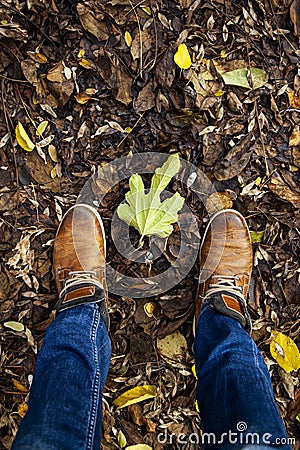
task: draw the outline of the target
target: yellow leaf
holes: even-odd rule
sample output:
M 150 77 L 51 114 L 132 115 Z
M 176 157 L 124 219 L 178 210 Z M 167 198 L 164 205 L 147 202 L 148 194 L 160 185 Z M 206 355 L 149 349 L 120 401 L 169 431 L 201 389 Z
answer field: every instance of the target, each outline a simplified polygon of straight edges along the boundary
M 152 385 L 147 385 L 143 386 L 138 386 L 129 390 L 122 394 L 116 399 L 112 402 L 119 408 L 123 408 L 136 403 L 155 397 L 157 394 L 157 390 L 156 386 Z
M 94 95 L 98 92 L 97 89 L 92 88 L 88 88 L 84 91 L 89 95 Z
M 296 125 L 293 130 L 289 139 L 289 146 L 299 146 L 300 144 L 300 125 Z
M 152 316 L 153 318 L 153 313 L 155 309 L 156 306 L 155 303 L 151 302 L 147 302 L 144 306 L 144 310 L 147 316 L 151 318 Z
M 289 104 L 291 108 L 300 109 L 300 97 L 297 96 L 294 91 L 292 91 L 287 93 L 289 101 Z
M 24 327 L 23 323 L 18 322 L 14 321 L 8 321 L 3 324 L 5 327 L 11 329 L 11 330 L 20 332 L 24 331 L 25 327 Z
M 226 91 L 224 91 L 220 89 L 214 94 L 217 98 L 218 97 L 223 96 L 225 92 Z
M 15 130 L 16 136 L 17 141 L 20 146 L 25 150 L 29 152 L 31 152 L 35 147 L 35 145 L 31 140 L 25 130 L 23 126 L 19 121 L 18 123 Z
M 146 6 L 142 6 L 144 7 L 140 7 L 142 8 L 144 12 L 150 16 L 151 15 L 151 11 L 150 7 Z
M 180 44 L 178 47 L 177 51 L 174 56 L 174 62 L 182 69 L 188 69 L 190 68 L 192 63 L 191 60 L 187 46 L 184 44 Z
M 231 209 L 233 205 L 233 202 L 230 194 L 226 191 L 222 192 L 216 192 L 212 193 L 207 199 L 206 202 L 206 208 L 209 213 L 214 213 L 221 210 L 226 209 Z
M 154 448 L 152 447 L 151 447 L 145 444 L 137 444 L 129 446 L 124 450 L 151 450 Z
M 85 54 L 85 50 L 84 49 L 80 49 L 80 51 L 79 51 L 77 56 L 79 59 L 83 58 L 83 57 Z
M 17 389 L 17 390 L 21 392 L 26 393 L 28 392 L 28 389 L 22 384 L 18 381 L 14 379 L 12 379 L 12 381 L 14 385 Z
M 192 367 L 192 369 L 191 369 L 193 374 L 196 379 L 198 379 L 196 371 L 195 363 Z
M 262 242 L 262 240 L 264 236 L 264 231 L 257 231 L 251 230 L 250 232 L 251 242 L 254 243 L 258 243 Z
M 228 56 L 227 50 L 221 50 L 220 55 L 220 57 L 224 59 L 225 58 Z
M 90 63 L 88 60 L 87 60 L 83 58 L 79 61 L 79 64 L 83 67 L 87 69 L 91 69 L 92 67 L 91 61 Z
M 272 335 L 273 339 L 270 344 L 270 352 L 272 356 L 281 367 L 288 373 L 294 370 L 298 370 L 300 367 L 300 355 L 299 350 L 293 340 L 287 336 L 280 332 L 274 331 L 273 330 Z
M 26 413 L 28 409 L 28 404 L 24 402 L 24 403 L 19 404 L 18 407 L 18 414 L 23 418 L 24 418 Z
M 47 121 L 42 121 L 38 126 L 36 130 L 37 137 L 38 136 L 42 136 L 47 127 L 49 122 Z
M 57 172 L 56 167 L 53 167 L 50 173 L 51 178 L 53 179 L 57 176 Z
M 131 35 L 127 30 L 125 33 L 125 41 L 128 47 L 130 47 L 132 43 L 132 39 Z
M 48 148 L 48 152 L 50 157 L 53 162 L 58 162 L 57 152 L 56 147 L 52 144 L 50 144 Z
M 43 54 L 34 52 L 28 51 L 28 55 L 34 62 L 42 64 L 46 64 L 48 61 L 47 57 L 44 55 Z
M 127 442 L 126 438 L 123 432 L 120 430 L 118 434 L 118 445 L 122 448 L 124 448 L 126 446 Z

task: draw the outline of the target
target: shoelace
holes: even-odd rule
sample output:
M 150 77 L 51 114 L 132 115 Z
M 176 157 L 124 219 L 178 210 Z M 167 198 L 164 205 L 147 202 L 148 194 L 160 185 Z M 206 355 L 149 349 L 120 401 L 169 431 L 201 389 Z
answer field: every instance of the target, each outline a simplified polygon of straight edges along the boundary
M 236 295 L 242 299 L 245 303 L 245 300 L 243 294 L 243 290 L 242 286 L 236 286 L 235 282 L 240 280 L 239 276 L 235 275 L 233 276 L 217 275 L 213 275 L 212 274 L 211 279 L 215 279 L 218 281 L 215 283 L 210 283 L 208 286 L 209 288 L 206 293 L 205 296 L 206 297 L 219 292 L 224 292 L 224 291 L 232 293 Z
M 61 292 L 60 295 L 61 296 L 65 294 L 67 290 L 79 284 L 85 283 L 91 281 L 93 285 L 95 285 L 99 287 L 99 288 L 103 290 L 103 286 L 99 281 L 94 278 L 97 275 L 95 271 L 71 271 L 67 274 L 70 278 L 65 279 L 65 283 L 64 287 Z

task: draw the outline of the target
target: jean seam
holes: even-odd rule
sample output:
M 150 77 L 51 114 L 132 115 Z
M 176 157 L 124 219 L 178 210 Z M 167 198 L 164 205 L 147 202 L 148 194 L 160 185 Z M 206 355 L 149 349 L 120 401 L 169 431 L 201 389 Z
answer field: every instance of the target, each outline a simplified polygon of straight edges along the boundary
M 94 309 L 93 324 L 91 331 L 91 339 L 93 347 L 93 361 L 96 367 L 94 381 L 92 391 L 92 401 L 90 419 L 88 429 L 87 450 L 93 450 L 93 444 L 94 438 L 95 428 L 97 421 L 97 415 L 99 399 L 100 381 L 100 374 L 98 356 L 98 352 L 96 342 L 96 338 L 98 327 L 100 322 L 98 313 L 96 309 Z

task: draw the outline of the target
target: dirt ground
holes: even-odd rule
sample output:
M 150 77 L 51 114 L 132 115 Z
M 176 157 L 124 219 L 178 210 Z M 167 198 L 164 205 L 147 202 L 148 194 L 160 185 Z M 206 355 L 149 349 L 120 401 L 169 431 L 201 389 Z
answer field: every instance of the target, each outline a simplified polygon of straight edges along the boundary
M 234 207 L 246 217 L 253 239 L 254 265 L 249 296 L 249 308 L 253 323 L 253 337 L 262 352 L 271 374 L 276 400 L 290 436 L 295 438 L 294 450 L 299 448 L 300 428 L 300 396 L 299 379 L 296 370 L 287 373 L 272 357 L 270 351 L 271 331 L 281 331 L 299 345 L 300 337 L 300 183 L 300 0 L 260 0 L 234 2 L 230 0 L 187 0 L 169 1 L 95 0 L 75 2 L 64 0 L 0 0 L 0 301 L 1 372 L 0 385 L 0 449 L 9 449 L 21 419 L 26 413 L 29 388 L 37 355 L 47 327 L 53 319 L 56 293 L 52 272 L 52 248 L 56 230 L 63 213 L 74 203 L 86 182 L 93 175 L 95 200 L 101 193 L 102 185 L 96 181 L 99 168 L 119 159 L 146 152 L 175 153 L 201 170 L 219 193 L 219 200 L 224 208 Z M 102 448 L 106 450 L 144 443 L 156 450 L 162 448 L 155 436 L 167 426 L 169 433 L 200 433 L 200 420 L 195 405 L 196 378 L 193 374 L 192 332 L 193 310 L 199 267 L 197 262 L 184 280 L 167 292 L 148 299 L 110 294 L 111 333 L 113 356 L 105 391 Z M 109 191 L 98 208 L 104 222 L 108 246 L 107 262 L 121 273 L 140 279 L 149 276 L 149 265 L 125 260 L 117 251 L 110 234 L 112 216 L 128 189 L 128 178 Z M 202 236 L 215 199 L 208 196 L 204 203 L 179 180 L 175 180 L 169 187 L 184 196 L 197 221 Z M 112 401 L 129 388 L 146 384 L 158 387 L 156 398 L 118 410 Z M 177 257 L 180 234 L 176 224 L 164 252 L 150 267 L 151 274 L 163 273 Z M 165 337 L 176 332 L 186 338 L 187 345 L 184 352 L 170 360 L 163 356 L 158 343 Z M 181 69 L 173 60 L 180 44 L 186 44 L 192 63 L 188 69 Z M 240 78 L 229 82 L 225 75 L 238 69 Z M 164 449 L 200 448 L 191 443 L 184 447 L 175 443 Z M 20 332 L 3 324 L 11 321 L 21 323 Z M 148 303 L 154 303 L 154 314 L 147 312 Z M 139 237 L 131 230 L 132 243 Z

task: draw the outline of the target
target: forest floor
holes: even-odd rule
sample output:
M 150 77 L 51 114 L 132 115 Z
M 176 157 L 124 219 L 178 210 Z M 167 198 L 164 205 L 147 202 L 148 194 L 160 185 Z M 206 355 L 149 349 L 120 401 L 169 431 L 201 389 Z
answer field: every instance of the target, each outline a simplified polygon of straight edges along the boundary
M 106 0 L 72 1 L 64 0 L 0 0 L 0 334 L 1 338 L 0 419 L 1 449 L 9 449 L 21 419 L 26 413 L 29 390 L 36 359 L 48 326 L 54 318 L 53 310 L 57 297 L 52 272 L 53 241 L 62 214 L 73 204 L 92 175 L 94 180 L 93 193 L 106 230 L 108 248 L 107 263 L 118 272 L 139 281 L 167 270 L 177 258 L 180 245 L 180 234 L 177 224 L 161 255 L 151 264 L 126 260 L 115 246 L 110 232 L 112 219 L 128 188 L 128 178 L 113 186 L 99 202 L 103 187 L 97 176 L 99 169 L 117 160 L 126 168 L 134 156 L 147 152 L 168 154 L 176 153 L 192 167 L 197 167 L 218 193 L 222 208 L 235 208 L 245 216 L 252 234 L 254 263 L 249 295 L 249 306 L 253 324 L 253 337 L 264 357 L 271 375 L 276 400 L 290 436 L 296 439 L 294 449 L 299 448 L 300 426 L 300 396 L 299 379 L 295 369 L 287 373 L 272 357 L 270 351 L 271 331 L 280 331 L 299 345 L 300 339 L 300 171 L 300 1 L 258 0 L 177 0 L 156 1 Z M 104 402 L 102 446 L 106 450 L 144 443 L 155 449 L 184 449 L 203 448 L 192 443 L 164 445 L 158 443 L 157 434 L 167 428 L 169 433 L 200 434 L 200 420 L 195 404 L 196 379 L 193 373 L 192 324 L 199 265 L 197 260 L 186 277 L 169 291 L 149 297 L 110 293 L 112 361 L 103 396 Z M 195 190 L 189 189 L 180 174 L 169 189 L 184 196 L 202 235 L 215 203 L 210 191 L 201 202 Z M 127 389 L 143 385 L 157 386 L 157 397 L 120 409 L 112 402 Z M 186 44 L 192 64 L 183 71 L 173 60 L 179 44 Z M 164 337 L 169 335 L 173 345 L 181 348 L 170 353 Z M 132 243 L 138 235 L 131 230 Z

